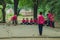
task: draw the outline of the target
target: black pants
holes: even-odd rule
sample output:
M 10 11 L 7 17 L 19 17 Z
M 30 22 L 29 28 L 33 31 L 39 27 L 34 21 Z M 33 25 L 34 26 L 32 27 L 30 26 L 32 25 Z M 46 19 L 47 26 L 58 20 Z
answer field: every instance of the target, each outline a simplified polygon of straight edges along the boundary
M 22 23 L 20 24 L 24 24 L 26 23 Z
M 30 24 L 31 25 L 35 23 L 32 22 L 28 24 Z
M 29 22 L 24 23 L 27 25 L 29 25 Z
M 39 34 L 42 35 L 43 28 L 43 24 L 39 24 L 38 28 L 39 26 Z
M 12 23 L 16 25 L 17 24 L 17 20 L 13 20 Z
M 47 26 L 50 26 L 50 20 L 47 20 Z

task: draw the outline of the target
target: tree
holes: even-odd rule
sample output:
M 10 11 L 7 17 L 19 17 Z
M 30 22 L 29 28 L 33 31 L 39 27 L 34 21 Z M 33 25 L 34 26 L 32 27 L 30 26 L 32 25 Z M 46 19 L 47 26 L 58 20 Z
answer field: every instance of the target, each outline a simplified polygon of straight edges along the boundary
M 0 0 L 0 6 L 1 4 L 3 8 L 2 9 L 2 17 L 3 15 L 2 20 L 4 24 L 6 22 L 5 17 L 6 13 L 5 12 L 6 4 L 5 0 Z
M 28 0 L 30 1 L 26 0 L 20 0 L 20 4 L 19 2 L 20 8 L 32 8 L 34 12 L 33 17 L 36 18 L 37 18 L 37 16 L 38 4 L 39 0 Z
M 18 11 L 22 9 L 32 9 L 33 8 L 33 1 L 31 0 L 28 1 L 28 0 L 21 0 L 19 2 L 18 8 L 20 9 Z M 19 13 L 19 12 L 18 12 Z
M 19 12 L 17 12 L 19 0 L 14 0 L 14 15 L 18 15 L 17 16 L 19 15 L 17 13 Z M 15 24 L 17 21 L 16 19 Z
M 2 4 L 3 8 L 2 11 L 3 19 L 3 23 L 7 22 L 6 21 L 5 19 L 6 13 L 5 12 L 6 4 L 4 0 Z
M 17 14 L 17 12 L 19 0 L 14 0 L 14 14 L 18 15 Z
M 5 10 L 7 3 L 12 3 L 12 0 L 0 0 L 0 5 L 2 5 L 2 14 L 3 18 L 2 16 L 2 22 L 5 23 L 6 21 L 6 14 Z
M 37 17 L 38 6 L 40 1 L 38 0 L 33 0 L 33 4 L 34 2 L 33 6 L 34 14 L 34 19 L 38 18 Z

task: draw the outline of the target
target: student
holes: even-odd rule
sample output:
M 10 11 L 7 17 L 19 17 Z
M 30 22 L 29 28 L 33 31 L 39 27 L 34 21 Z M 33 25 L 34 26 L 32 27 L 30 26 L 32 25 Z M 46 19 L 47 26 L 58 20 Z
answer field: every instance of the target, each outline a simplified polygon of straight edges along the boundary
M 37 24 L 37 19 L 38 18 L 34 19 L 34 24 Z
M 12 16 L 11 21 L 12 19 L 12 23 L 16 25 L 17 23 L 17 15 L 13 15 L 15 16 Z
M 50 11 L 49 11 L 47 15 L 47 20 L 48 18 L 47 23 L 48 21 L 47 26 L 50 26 L 50 18 L 52 14 Z
M 26 18 L 25 23 L 26 24 L 28 25 L 29 24 L 29 20 L 30 19 Z
M 50 18 L 50 26 L 54 28 L 55 28 L 54 21 L 54 15 L 52 14 Z
M 30 22 L 31 25 L 35 23 L 34 22 L 32 18 L 31 17 Z
M 39 31 L 39 35 L 42 35 L 43 27 L 45 19 L 44 18 L 42 14 L 42 12 L 40 12 L 40 15 L 38 17 L 38 23 Z
M 21 24 L 25 24 L 25 19 L 24 17 Z

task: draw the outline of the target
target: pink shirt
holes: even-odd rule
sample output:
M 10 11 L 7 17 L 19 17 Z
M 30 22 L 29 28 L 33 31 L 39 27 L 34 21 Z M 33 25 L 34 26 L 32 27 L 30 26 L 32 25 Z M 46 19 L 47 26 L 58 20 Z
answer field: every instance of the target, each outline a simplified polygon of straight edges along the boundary
M 29 22 L 29 20 L 25 20 L 25 22 Z
M 48 13 L 48 16 L 49 20 L 52 15 L 51 13 Z
M 54 15 L 51 15 L 50 20 L 50 21 L 54 21 Z
M 37 23 L 37 19 L 34 19 L 34 23 Z
M 22 20 L 22 23 L 25 23 L 25 20 Z
M 43 15 L 39 15 L 38 18 L 38 24 L 44 24 L 45 21 Z
M 17 16 L 15 15 L 10 19 L 12 20 L 16 20 L 17 18 Z
M 34 20 L 30 20 L 30 23 L 34 22 L 32 21 Z
M 14 20 L 18 19 L 17 18 L 16 14 L 15 16 L 14 14 Z

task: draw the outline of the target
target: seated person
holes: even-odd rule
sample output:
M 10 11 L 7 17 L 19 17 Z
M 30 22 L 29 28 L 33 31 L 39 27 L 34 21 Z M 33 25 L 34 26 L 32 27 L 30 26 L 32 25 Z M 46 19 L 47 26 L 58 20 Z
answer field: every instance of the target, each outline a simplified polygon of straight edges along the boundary
M 32 18 L 30 20 L 30 25 L 34 24 L 34 22 Z
M 25 20 L 24 17 L 21 24 L 25 24 Z
M 34 19 L 34 24 L 37 24 L 37 19 L 38 18 Z
M 27 24 L 28 26 L 29 22 L 28 17 L 27 19 L 26 17 L 25 24 Z

